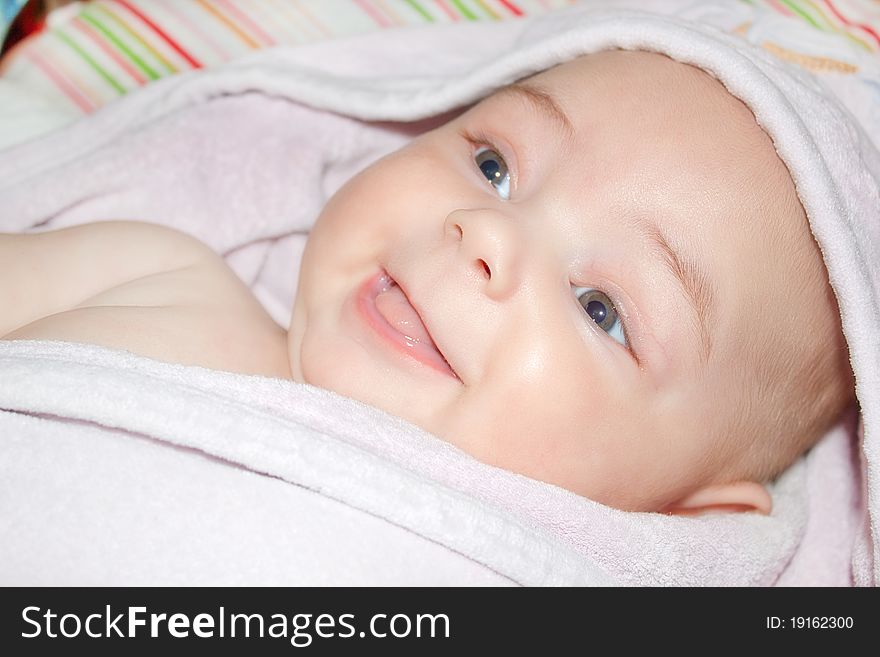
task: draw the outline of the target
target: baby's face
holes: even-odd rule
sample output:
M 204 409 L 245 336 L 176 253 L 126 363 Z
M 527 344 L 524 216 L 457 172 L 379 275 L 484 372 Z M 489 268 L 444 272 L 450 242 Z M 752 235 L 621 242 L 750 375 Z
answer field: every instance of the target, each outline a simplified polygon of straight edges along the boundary
M 723 465 L 708 427 L 725 419 L 730 378 L 745 350 L 775 325 L 772 318 L 805 301 L 785 295 L 791 265 L 779 239 L 812 240 L 805 226 L 788 219 L 766 220 L 774 196 L 792 181 L 749 110 L 703 72 L 656 54 L 612 51 L 576 59 L 497 94 L 361 172 L 330 200 L 315 226 L 305 252 L 289 341 L 293 377 L 363 401 L 413 422 L 485 462 L 557 485 L 605 504 L 628 510 L 662 510 L 713 481 Z

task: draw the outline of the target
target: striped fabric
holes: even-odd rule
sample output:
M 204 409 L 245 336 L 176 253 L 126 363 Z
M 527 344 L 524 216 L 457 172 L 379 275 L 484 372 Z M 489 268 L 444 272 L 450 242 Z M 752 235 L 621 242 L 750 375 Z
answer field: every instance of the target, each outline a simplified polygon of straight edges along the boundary
M 72 106 L 87 114 L 103 104 L 153 80 L 182 71 L 217 65 L 253 50 L 280 44 L 297 44 L 380 29 L 435 23 L 504 20 L 548 11 L 571 4 L 577 0 L 93 0 L 52 13 L 47 30 L 24 41 L 7 63 L 2 76 L 16 79 L 41 94 Z
M 802 21 L 811 27 L 821 31 L 843 35 L 859 48 L 875 53 L 880 52 L 880 1 L 876 0 L 741 0 L 748 4 L 762 6 L 787 17 Z
M 15 79 L 44 96 L 87 113 L 141 85 L 176 72 L 216 65 L 251 51 L 279 44 L 298 44 L 381 29 L 436 23 L 503 20 L 550 11 L 573 3 L 579 0 L 91 0 L 52 13 L 47 30 L 25 41 L 5 66 L 2 75 Z M 733 0 L 801 21 L 817 31 L 843 35 L 859 49 L 873 53 L 880 53 L 880 0 Z M 836 62 L 807 61 L 794 50 L 772 43 L 765 43 L 776 54 L 807 66 L 847 66 Z

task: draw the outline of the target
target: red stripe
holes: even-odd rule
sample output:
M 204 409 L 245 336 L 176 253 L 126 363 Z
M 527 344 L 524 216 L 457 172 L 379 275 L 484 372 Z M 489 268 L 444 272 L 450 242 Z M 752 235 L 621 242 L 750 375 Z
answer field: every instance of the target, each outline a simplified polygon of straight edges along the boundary
M 507 0 L 498 0 L 500 4 L 506 8 L 514 15 L 518 17 L 523 16 L 523 12 L 517 7 Z
M 446 4 L 444 0 L 435 0 L 435 3 L 439 5 L 447 15 L 447 16 L 451 18 L 454 22 L 459 20 L 459 16 L 449 8 Z
M 180 0 L 162 0 L 164 11 L 168 13 L 173 14 L 177 21 L 181 23 L 210 46 L 213 51 L 220 57 L 221 61 L 226 61 L 231 59 L 231 55 L 227 52 L 208 34 L 202 28 L 197 21 L 195 22 L 189 18 L 183 10 L 177 4 Z
M 128 11 L 136 16 L 149 27 L 162 39 L 194 68 L 201 68 L 202 64 L 185 51 L 182 47 L 148 17 L 131 4 L 128 0 L 113 0 L 117 3 L 125 7 Z
M 388 27 L 390 24 L 379 11 L 374 8 L 365 0 L 355 0 L 356 4 L 360 6 L 363 11 L 367 14 L 381 27 Z
M 82 110 L 87 113 L 91 112 L 95 107 L 77 88 L 58 72 L 53 69 L 48 63 L 31 48 L 25 51 L 26 55 L 76 104 Z
M 857 27 L 863 30 L 869 34 L 880 44 L 880 36 L 869 26 L 851 22 L 841 15 L 835 7 L 831 4 L 830 0 L 825 0 L 825 3 L 837 17 L 840 20 L 847 25 Z
M 276 45 L 276 41 L 247 15 L 244 10 L 238 7 L 233 3 L 228 0 L 216 0 L 214 1 L 221 4 L 226 8 L 229 13 L 234 15 L 238 20 L 240 24 L 244 24 L 255 36 L 263 41 L 265 45 L 271 46 Z
M 77 16 L 71 23 L 88 37 L 104 52 L 113 60 L 140 85 L 145 84 L 147 80 L 142 74 L 133 67 L 102 39 L 101 36 L 96 34 L 92 28 Z
M 774 7 L 781 13 L 787 16 L 794 17 L 794 13 L 788 9 L 788 8 L 781 4 L 776 0 L 768 0 L 768 4 Z

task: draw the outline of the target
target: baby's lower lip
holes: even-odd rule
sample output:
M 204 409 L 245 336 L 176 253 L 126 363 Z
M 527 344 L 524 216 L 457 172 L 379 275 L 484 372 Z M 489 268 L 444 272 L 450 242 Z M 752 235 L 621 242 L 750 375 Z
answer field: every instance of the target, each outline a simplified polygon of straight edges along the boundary
M 360 287 L 357 293 L 356 304 L 359 315 L 376 334 L 399 353 L 407 356 L 437 371 L 454 378 L 458 378 L 436 346 L 417 312 L 411 305 L 404 292 L 383 269 L 370 277 Z M 401 297 L 397 302 L 406 304 L 418 326 L 411 326 L 410 335 L 402 332 L 388 321 L 376 304 L 377 297 L 384 293 L 392 293 Z

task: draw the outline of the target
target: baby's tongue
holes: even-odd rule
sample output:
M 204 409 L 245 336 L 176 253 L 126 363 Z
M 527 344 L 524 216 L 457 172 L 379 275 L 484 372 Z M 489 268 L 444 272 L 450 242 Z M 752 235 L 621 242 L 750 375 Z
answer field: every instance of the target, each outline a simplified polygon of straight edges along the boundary
M 416 341 L 436 348 L 421 319 L 399 286 L 395 284 L 389 289 L 378 294 L 375 300 L 376 307 L 379 312 L 393 328 L 402 334 Z

